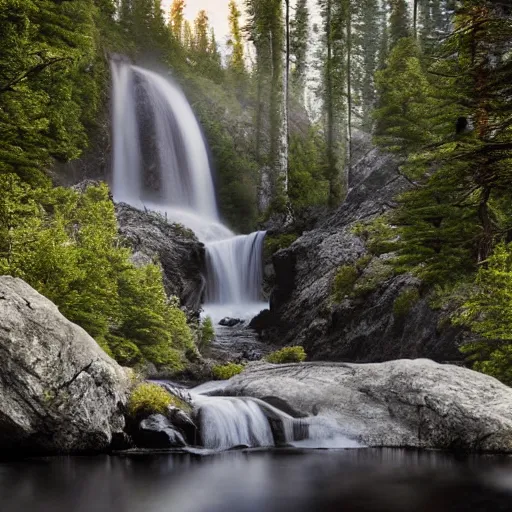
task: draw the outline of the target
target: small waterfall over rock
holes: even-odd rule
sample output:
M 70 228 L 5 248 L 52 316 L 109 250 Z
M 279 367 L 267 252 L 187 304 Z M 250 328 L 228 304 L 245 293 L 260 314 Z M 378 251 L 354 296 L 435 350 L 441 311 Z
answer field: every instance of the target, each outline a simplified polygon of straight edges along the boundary
M 263 231 L 238 237 L 220 222 L 206 146 L 200 127 L 186 98 L 178 86 L 159 74 L 131 64 L 117 57 L 111 62 L 113 82 L 113 194 L 116 201 L 162 213 L 169 221 L 181 223 L 193 230 L 206 245 L 208 268 L 206 303 L 218 307 L 235 304 L 243 310 L 246 304 L 258 303 L 261 299 Z
M 204 397 L 196 400 L 200 406 L 199 413 L 199 422 L 203 446 L 208 449 L 223 450 L 232 448 L 236 446 L 259 447 L 269 447 L 274 446 L 274 440 L 270 424 L 262 409 L 251 399 L 225 397 Z
M 207 270 L 208 276 L 206 302 L 216 304 L 235 304 L 256 302 L 260 300 L 263 275 L 262 270 L 261 257 L 265 232 L 260 231 L 247 235 L 238 236 L 232 239 L 209 242 L 206 244 L 207 250 Z M 241 261 L 245 261 L 246 265 L 242 267 L 237 264 Z
M 296 418 L 265 401 L 250 397 L 222 396 L 230 381 L 208 382 L 191 389 L 186 389 L 168 381 L 155 381 L 170 393 L 192 406 L 194 410 L 194 420 L 199 431 L 200 447 L 210 450 L 226 450 L 237 447 L 260 448 L 279 446 L 291 446 L 311 448 L 357 448 L 362 445 L 346 437 L 334 419 L 324 415 Z

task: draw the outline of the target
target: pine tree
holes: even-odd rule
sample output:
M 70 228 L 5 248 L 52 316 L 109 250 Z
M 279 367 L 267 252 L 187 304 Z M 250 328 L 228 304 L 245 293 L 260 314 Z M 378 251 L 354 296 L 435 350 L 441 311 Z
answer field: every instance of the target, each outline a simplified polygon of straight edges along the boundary
M 486 261 L 495 243 L 512 231 L 509 213 L 511 206 L 507 191 L 512 184 L 512 176 L 508 170 L 512 155 L 511 131 L 512 113 L 508 99 L 510 95 L 511 68 L 508 56 L 512 27 L 502 8 L 489 2 L 468 0 L 457 10 L 454 31 L 444 44 L 443 51 L 430 68 L 431 83 L 435 85 L 435 106 L 428 109 L 432 113 L 417 117 L 426 123 L 419 139 L 408 135 L 401 138 L 413 143 L 412 149 L 424 135 L 430 133 L 432 139 L 422 148 L 418 148 L 409 156 L 405 170 L 417 180 L 417 188 L 404 195 L 395 220 L 401 240 L 398 261 L 407 269 L 415 268 L 420 276 L 432 282 L 453 282 L 474 271 L 477 263 Z M 404 134 L 407 124 L 397 124 Z M 403 120 L 408 122 L 406 110 Z
M 194 47 L 197 53 L 201 58 L 205 58 L 208 54 L 209 50 L 209 19 L 207 14 L 205 10 L 200 10 L 194 22 Z
M 390 48 L 391 50 L 400 40 L 400 39 L 412 36 L 410 27 L 411 25 L 407 0 L 390 0 L 389 34 Z
M 307 74 L 307 59 L 309 32 L 309 12 L 307 0 L 298 0 L 295 12 L 295 16 L 291 23 L 291 27 L 290 42 L 291 46 L 290 50 L 293 57 L 293 70 L 291 74 L 291 87 L 300 100 L 304 101 L 305 90 Z
M 185 0 L 173 0 L 170 10 L 169 21 L 169 25 L 174 36 L 176 40 L 182 43 L 186 39 L 185 28 L 185 21 L 184 14 L 185 4 Z
M 231 48 L 231 54 L 229 62 L 230 69 L 238 76 L 241 76 L 245 74 L 244 42 L 240 23 L 240 19 L 242 14 L 237 5 L 236 0 L 230 0 L 229 7 L 229 16 L 230 38 L 228 43 Z
M 283 6 L 281 0 L 269 0 L 261 1 L 249 0 L 247 4 L 248 8 L 250 34 L 256 48 L 258 85 L 257 96 L 258 105 L 256 111 L 257 145 L 256 150 L 262 164 L 260 184 L 260 209 L 264 212 L 271 204 L 275 211 L 286 212 L 288 202 L 287 194 L 288 182 L 288 93 L 288 62 L 289 50 L 287 30 L 287 4 Z M 267 138 L 270 147 L 267 154 L 263 154 L 262 148 L 266 141 Z M 268 139 L 264 134 L 268 129 Z
M 325 52 L 323 66 L 323 83 L 321 92 L 324 108 L 326 123 L 326 148 L 327 152 L 326 161 L 326 175 L 330 183 L 329 204 L 336 207 L 342 200 L 348 191 L 348 175 L 346 171 L 347 153 L 347 93 L 347 26 L 348 18 L 351 14 L 349 0 L 321 0 L 320 4 L 324 24 Z
M 377 123 L 376 130 L 376 143 L 388 151 L 397 152 L 405 156 L 414 151 L 418 151 L 426 144 L 431 142 L 429 112 L 436 107 L 433 97 L 434 93 L 423 67 L 421 53 L 418 43 L 412 38 L 402 38 L 394 47 L 388 59 L 388 64 L 386 68 L 376 73 L 376 82 L 379 99 L 379 105 L 374 114 Z

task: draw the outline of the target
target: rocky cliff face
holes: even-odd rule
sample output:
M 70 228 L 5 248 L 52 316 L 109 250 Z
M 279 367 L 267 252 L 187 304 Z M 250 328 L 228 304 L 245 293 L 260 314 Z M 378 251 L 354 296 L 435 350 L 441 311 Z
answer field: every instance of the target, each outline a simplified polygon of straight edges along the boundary
M 150 212 L 143 212 L 125 204 L 117 204 L 116 211 L 120 233 L 134 251 L 134 261 L 145 264 L 157 261 L 161 264 L 163 270 L 165 287 L 167 294 L 179 297 L 182 305 L 195 312 L 199 310 L 206 281 L 204 276 L 205 270 L 205 252 L 203 244 L 198 241 L 194 233 L 180 225 L 170 224 L 160 215 Z
M 399 173 L 397 164 L 392 157 L 382 154 L 376 149 L 361 152 L 359 162 L 352 167 L 350 192 L 345 203 L 329 217 L 321 221 L 316 228 L 306 232 L 288 248 L 274 254 L 275 284 L 270 301 L 270 312 L 255 320 L 253 324 L 269 342 L 281 344 L 302 344 L 313 360 L 383 361 L 404 357 L 427 357 L 441 361 L 461 359 L 456 345 L 459 332 L 449 327 L 440 328 L 440 315 L 429 307 L 427 296 L 410 302 L 400 315 L 396 314 L 395 301 L 406 291 L 419 289 L 419 282 L 410 275 L 390 275 L 383 270 L 390 255 L 375 256 L 366 267 L 361 278 L 361 293 L 347 296 L 338 303 L 333 300 L 333 283 L 338 269 L 344 265 L 355 266 L 368 252 L 365 241 L 354 233 L 354 228 L 360 223 L 378 217 L 394 206 L 395 196 L 410 187 L 411 183 Z
M 123 436 L 124 421 L 123 410 L 129 387 L 129 378 L 123 369 L 105 353 L 85 331 L 62 316 L 54 304 L 34 290 L 22 280 L 3 275 L 0 279 L 0 449 L 2 456 L 12 452 L 26 452 L 31 454 L 52 453 L 71 453 L 105 451 L 111 444 L 116 435 Z

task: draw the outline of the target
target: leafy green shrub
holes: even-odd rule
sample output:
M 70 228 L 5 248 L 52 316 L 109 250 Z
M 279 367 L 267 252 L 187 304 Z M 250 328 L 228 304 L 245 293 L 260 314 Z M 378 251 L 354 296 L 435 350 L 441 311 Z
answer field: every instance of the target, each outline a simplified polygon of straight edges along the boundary
M 202 321 L 199 328 L 198 337 L 198 347 L 201 352 L 205 350 L 212 342 L 215 338 L 215 331 L 211 317 L 207 316 Z
M 32 189 L 13 174 L 0 174 L 0 273 L 20 277 L 56 304 L 65 316 L 85 329 L 107 353 L 125 365 L 134 365 L 146 360 L 176 370 L 182 369 L 184 365 L 182 353 L 196 351 L 193 333 L 187 323 L 187 319 L 176 300 L 168 300 L 164 289 L 161 268 L 153 264 L 137 267 L 132 264 L 130 250 L 122 246 L 113 204 L 106 185 L 90 186 L 82 193 L 70 189 L 58 188 Z
M 217 380 L 227 380 L 238 374 L 242 372 L 245 366 L 241 364 L 232 363 L 228 363 L 224 365 L 215 365 L 212 369 L 213 376 Z
M 127 366 L 134 366 L 143 360 L 143 356 L 139 348 L 135 343 L 120 337 L 110 334 L 106 336 L 105 345 L 101 347 L 118 362 L 122 365 Z
M 289 363 L 304 362 L 307 356 L 302 346 L 293 346 L 291 347 L 285 347 L 270 354 L 266 358 L 267 361 L 274 364 L 280 364 Z
M 282 235 L 270 236 L 266 236 L 264 243 L 264 252 L 266 257 L 270 257 L 275 253 L 280 250 L 288 247 L 294 243 L 298 238 L 298 234 L 280 234 Z
M 355 284 L 359 276 L 359 273 L 355 265 L 342 265 L 338 270 L 334 280 L 333 289 L 334 300 L 337 302 L 342 302 L 346 295 L 349 295 L 352 291 Z
M 401 292 L 395 300 L 393 306 L 393 312 L 396 317 L 403 317 L 407 315 L 415 304 L 419 301 L 420 297 L 419 292 L 417 288 L 409 288 Z

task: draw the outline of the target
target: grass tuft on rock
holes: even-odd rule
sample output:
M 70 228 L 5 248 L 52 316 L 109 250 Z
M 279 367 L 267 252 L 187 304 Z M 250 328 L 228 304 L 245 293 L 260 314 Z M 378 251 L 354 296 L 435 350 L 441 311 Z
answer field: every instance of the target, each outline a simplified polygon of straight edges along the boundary
M 242 372 L 245 366 L 241 364 L 232 363 L 228 363 L 224 365 L 217 365 L 213 366 L 212 371 L 215 380 L 227 380 L 238 374 Z
M 183 410 L 190 410 L 190 406 L 178 398 L 172 395 L 159 385 L 147 382 L 138 385 L 133 391 L 129 399 L 127 409 L 130 417 L 147 416 L 153 414 L 165 414 L 170 406 L 178 407 Z
M 303 347 L 301 346 L 293 346 L 291 347 L 285 347 L 270 354 L 266 357 L 267 361 L 274 364 L 280 364 L 301 362 L 305 361 L 306 357 L 307 357 Z

